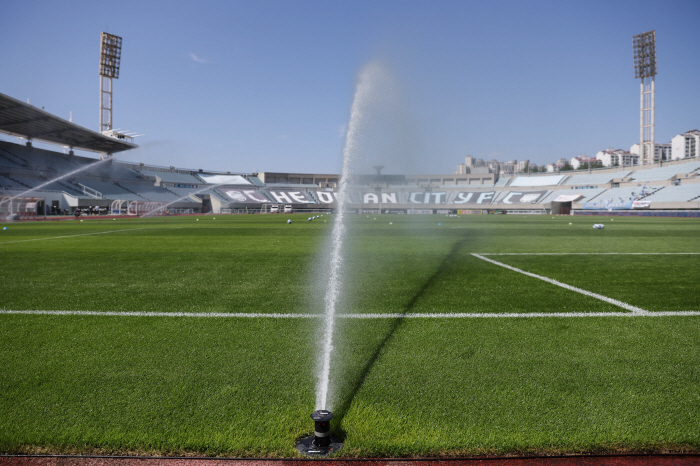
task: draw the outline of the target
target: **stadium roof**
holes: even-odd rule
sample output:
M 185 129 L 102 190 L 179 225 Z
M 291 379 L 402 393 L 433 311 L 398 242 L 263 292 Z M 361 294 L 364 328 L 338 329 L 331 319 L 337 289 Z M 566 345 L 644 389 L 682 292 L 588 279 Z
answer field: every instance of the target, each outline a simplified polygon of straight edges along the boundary
M 131 149 L 137 148 L 137 145 L 93 131 L 51 114 L 45 111 L 1 93 L 0 94 L 0 132 L 19 137 L 67 146 L 77 149 L 111 154 Z

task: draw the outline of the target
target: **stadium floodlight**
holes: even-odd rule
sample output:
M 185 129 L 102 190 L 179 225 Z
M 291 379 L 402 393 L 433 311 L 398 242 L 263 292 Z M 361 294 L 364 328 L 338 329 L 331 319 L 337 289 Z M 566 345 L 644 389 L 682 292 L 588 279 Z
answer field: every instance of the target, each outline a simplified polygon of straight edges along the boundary
M 655 82 L 656 68 L 655 31 L 651 31 L 633 36 L 633 43 L 635 78 L 641 79 L 640 110 L 640 140 L 639 155 L 641 164 L 649 164 L 657 161 L 654 139 L 655 113 Z
M 635 78 L 643 78 L 656 76 L 655 34 L 655 30 L 637 35 L 633 36 L 634 63 L 635 73 Z
M 118 36 L 102 32 L 101 35 L 101 51 L 99 72 L 100 76 L 100 132 L 108 131 L 112 130 L 112 79 L 118 79 L 119 75 L 121 55 L 122 38 Z

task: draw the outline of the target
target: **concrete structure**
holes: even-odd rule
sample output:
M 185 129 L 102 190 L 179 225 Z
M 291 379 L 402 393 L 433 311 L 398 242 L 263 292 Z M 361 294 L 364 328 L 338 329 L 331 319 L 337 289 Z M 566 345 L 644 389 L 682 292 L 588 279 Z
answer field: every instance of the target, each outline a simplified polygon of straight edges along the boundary
M 692 130 L 682 134 L 680 134 L 671 139 L 671 159 L 675 160 L 680 159 L 694 157 L 700 157 L 700 130 Z
M 300 184 L 321 186 L 325 187 L 326 183 L 331 187 L 336 187 L 340 176 L 336 174 L 318 174 L 275 172 L 262 172 L 258 174 L 258 178 L 265 184 Z
M 602 162 L 604 167 L 612 167 L 616 166 L 625 167 L 639 164 L 639 155 L 635 153 L 630 152 L 619 149 L 612 149 L 610 148 L 603 151 L 599 151 L 596 155 L 596 159 Z M 633 146 L 639 147 L 637 144 Z
M 671 155 L 672 149 L 670 143 L 663 144 L 655 143 L 654 146 L 654 155 L 653 162 L 646 162 L 648 163 L 652 163 L 664 161 L 671 159 Z M 640 155 L 639 144 L 633 144 L 630 148 L 630 153 Z M 652 146 L 648 145 L 647 149 Z
M 640 79 L 641 88 L 640 99 L 640 145 L 643 149 L 637 153 L 641 156 L 641 164 L 649 164 L 662 160 L 656 158 L 656 151 L 651 149 L 655 146 L 654 134 L 655 124 L 655 77 L 657 73 L 655 55 L 655 31 L 651 31 L 633 36 L 635 78 Z

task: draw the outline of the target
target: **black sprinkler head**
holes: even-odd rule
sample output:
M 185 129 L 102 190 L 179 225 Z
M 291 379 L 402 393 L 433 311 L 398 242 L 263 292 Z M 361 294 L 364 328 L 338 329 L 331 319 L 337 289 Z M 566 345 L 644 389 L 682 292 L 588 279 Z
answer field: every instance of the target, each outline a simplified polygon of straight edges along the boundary
M 318 410 L 310 414 L 315 423 L 315 428 L 313 436 L 306 437 L 297 442 L 296 448 L 303 454 L 310 456 L 326 456 L 341 449 L 343 445 L 339 439 L 330 436 L 330 422 L 334 415 L 332 412 L 325 410 Z
M 330 431 L 330 421 L 333 417 L 333 413 L 325 410 L 318 410 L 310 414 L 315 423 L 315 428 L 313 445 L 319 447 L 327 447 L 331 444 Z

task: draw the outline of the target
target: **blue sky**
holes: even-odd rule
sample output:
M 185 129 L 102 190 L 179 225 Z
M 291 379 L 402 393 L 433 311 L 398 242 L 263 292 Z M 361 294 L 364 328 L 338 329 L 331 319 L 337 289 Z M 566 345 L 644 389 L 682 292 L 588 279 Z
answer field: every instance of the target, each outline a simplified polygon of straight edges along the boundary
M 127 161 L 241 172 L 274 171 L 333 173 L 340 171 L 343 142 L 358 71 L 369 60 L 380 60 L 394 71 L 419 134 L 420 156 L 415 169 L 424 173 L 451 173 L 466 155 L 504 160 L 526 159 L 543 164 L 564 156 L 591 155 L 608 147 L 627 149 L 639 139 L 639 84 L 633 74 L 632 35 L 656 29 L 657 41 L 656 141 L 667 142 L 677 134 L 700 126 L 700 1 L 682 1 L 262 1 L 28 1 L 5 0 L 0 17 L 0 92 L 31 103 L 66 119 L 72 110 L 74 122 L 92 129 L 98 128 L 99 77 L 98 71 L 100 31 L 106 31 L 123 37 L 121 74 L 114 86 L 114 127 L 146 134 L 136 141 L 142 148 L 118 156 Z M 386 172 L 401 173 L 401 167 L 387 167 Z

